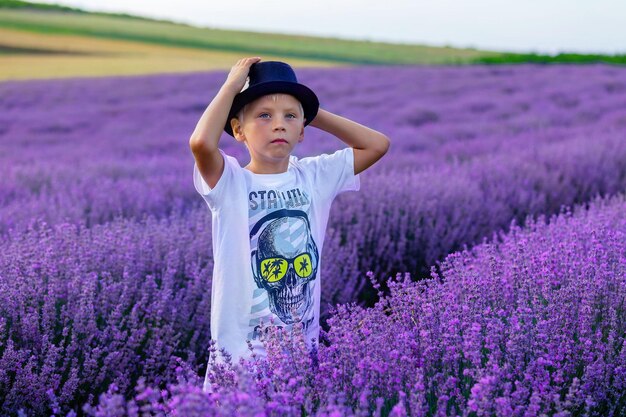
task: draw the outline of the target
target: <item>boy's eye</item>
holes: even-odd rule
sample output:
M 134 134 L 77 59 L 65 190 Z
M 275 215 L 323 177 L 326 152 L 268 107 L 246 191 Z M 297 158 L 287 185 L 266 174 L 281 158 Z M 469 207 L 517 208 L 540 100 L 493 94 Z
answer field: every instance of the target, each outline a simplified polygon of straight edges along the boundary
M 262 113 L 258 115 L 262 118 L 270 117 L 270 114 L 268 113 Z M 297 115 L 293 114 L 294 113 L 291 113 L 287 114 L 287 117 L 293 118 L 297 118 Z

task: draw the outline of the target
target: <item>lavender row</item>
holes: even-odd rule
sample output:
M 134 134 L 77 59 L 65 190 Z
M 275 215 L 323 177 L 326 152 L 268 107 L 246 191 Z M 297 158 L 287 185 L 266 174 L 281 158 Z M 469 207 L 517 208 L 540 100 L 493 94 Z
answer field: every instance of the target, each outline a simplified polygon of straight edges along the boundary
M 172 380 L 180 356 L 198 371 L 206 361 L 211 261 L 207 210 L 191 187 L 189 156 L 183 126 L 193 126 L 203 108 L 197 92 L 205 78 L 149 77 L 144 85 L 134 80 L 94 81 L 95 90 L 83 82 L 0 85 L 0 106 L 4 106 L 0 122 L 1 194 L 0 223 L 16 226 L 8 242 L 3 243 L 0 279 L 3 309 L 0 326 L 2 359 L 0 387 L 6 409 L 26 403 L 45 407 L 49 386 L 64 406 L 90 401 L 112 381 L 126 393 L 143 374 L 154 384 Z M 386 163 L 365 174 L 362 193 L 342 195 L 334 207 L 323 257 L 332 252 L 334 262 L 325 261 L 323 303 L 353 300 L 367 282 L 359 271 L 376 270 L 379 276 L 429 264 L 452 249 L 476 241 L 528 213 L 554 212 L 559 206 L 624 189 L 623 92 L 621 88 L 624 73 L 605 67 L 491 71 L 486 70 L 426 72 L 371 70 L 328 73 L 318 82 L 332 100 L 347 98 L 345 109 L 375 123 L 392 120 L 387 129 L 401 139 Z M 439 117 L 425 123 L 403 122 L 413 116 L 427 119 L 409 99 L 393 106 L 400 111 L 389 112 L 391 80 L 421 88 L 413 97 L 430 94 L 428 103 L 438 107 Z M 523 83 L 534 106 L 522 114 L 499 94 L 483 96 L 499 105 L 484 111 L 484 124 L 471 108 L 481 91 L 492 87 L 517 98 L 510 81 Z M 331 145 L 315 135 L 301 150 L 317 154 Z M 41 212 L 52 226 L 26 232 L 26 224 Z M 451 134 L 464 123 L 477 134 Z M 187 106 L 177 114 L 171 92 Z M 241 159 L 243 149 L 224 144 Z M 545 92 L 560 88 L 561 98 Z M 374 84 L 377 88 L 351 88 Z
M 332 275 L 348 281 L 327 285 L 324 300 L 331 303 L 352 300 L 367 283 L 359 276 L 362 270 L 372 269 L 386 276 L 397 270 L 426 271 L 436 260 L 507 225 L 511 218 L 521 218 L 528 213 L 555 212 L 560 205 L 584 201 L 598 192 L 604 194 L 623 190 L 623 166 L 625 109 L 624 71 L 607 66 L 567 67 L 522 66 L 506 68 L 364 68 L 303 73 L 303 78 L 328 100 L 327 106 L 358 120 L 370 120 L 395 138 L 390 155 L 363 175 L 362 192 L 337 200 L 329 225 L 329 237 L 340 250 L 342 262 L 325 262 Z M 51 224 L 67 221 L 89 227 L 121 217 L 139 219 L 148 214 L 161 218 L 177 212 L 184 215 L 204 204 L 191 186 L 190 173 L 192 162 L 184 139 L 207 101 L 197 93 L 205 88 L 209 96 L 219 86 L 223 73 L 176 76 L 0 84 L 0 105 L 6 110 L 0 143 L 9 162 L 0 166 L 4 180 L 0 184 L 0 233 L 18 235 L 38 217 Z M 312 130 L 302 150 L 309 152 L 329 151 L 332 146 L 319 131 Z M 223 145 L 242 160 L 243 149 L 231 141 Z M 392 103 L 398 111 L 386 111 Z
M 365 186 L 366 192 L 340 195 L 340 202 L 332 208 L 328 234 L 340 242 L 341 251 L 332 254 L 342 253 L 341 262 L 325 261 L 333 267 L 328 271 L 335 279 L 327 280 L 327 300 L 334 303 L 353 301 L 360 295 L 361 302 L 372 296 L 372 291 L 359 272 L 371 270 L 378 276 L 393 276 L 397 272 L 411 271 L 416 276 L 428 275 L 430 267 L 450 253 L 478 243 L 499 230 L 506 230 L 512 219 L 522 222 L 527 215 L 552 214 L 558 212 L 561 206 L 582 203 L 598 195 L 610 195 L 626 190 L 626 138 L 620 133 L 608 136 L 582 137 L 520 151 L 512 155 L 500 154 L 489 155 L 467 164 L 447 165 L 416 172 L 392 172 L 370 177 Z
M 123 357 L 106 366 L 107 349 L 117 345 L 116 351 L 127 352 L 126 343 L 136 346 L 139 341 L 110 342 L 119 327 L 128 326 L 123 319 L 110 315 L 138 311 L 154 311 L 133 321 L 139 327 L 148 328 L 163 319 L 156 312 L 168 304 L 166 295 L 143 301 L 144 280 L 159 282 L 165 277 L 179 282 L 168 286 L 186 289 L 190 294 L 180 295 L 196 317 L 183 308 L 171 320 L 185 324 L 174 332 L 190 335 L 174 356 L 196 358 L 198 367 L 207 361 L 206 351 L 201 347 L 208 345 L 211 256 L 210 225 L 205 206 L 188 213 L 174 213 L 162 224 L 151 218 L 146 221 L 122 220 L 90 229 L 64 225 L 56 233 L 46 229 L 16 236 L 11 244 L 3 246 L 2 291 L 6 298 L 2 302 L 6 309 L 0 316 L 10 318 L 11 330 L 7 337 L 20 345 L 11 349 L 23 350 L 33 345 L 41 349 L 38 358 L 46 351 L 43 331 L 29 336 L 28 329 L 45 328 L 56 316 L 45 316 L 61 308 L 67 309 L 54 327 L 57 332 L 69 331 L 73 320 L 95 322 L 96 318 L 114 328 L 101 327 L 94 338 L 103 342 L 97 350 L 57 334 L 48 335 L 49 342 L 56 346 L 62 341 L 86 361 L 95 353 L 100 375 L 86 373 L 76 376 L 80 380 L 87 380 L 92 387 L 114 380 L 122 387 L 129 386 L 142 371 L 129 365 L 148 355 L 154 344 L 166 343 L 167 338 L 155 330 L 153 339 L 141 341 L 147 346 L 138 353 L 114 353 Z M 558 209 L 557 203 L 586 199 L 598 192 L 605 193 L 624 187 L 624 170 L 620 162 L 626 160 L 620 137 L 591 144 L 583 139 L 552 145 L 548 154 L 536 154 L 535 163 L 530 163 L 526 155 L 500 160 L 495 156 L 481 164 L 483 172 L 466 164 L 468 179 L 461 175 L 454 177 L 455 170 L 416 174 L 401 181 L 397 177 L 384 179 L 372 189 L 379 193 L 370 202 L 371 212 L 357 210 L 363 203 L 349 201 L 359 194 L 344 194 L 346 210 L 333 213 L 336 222 L 329 230 L 324 252 L 323 316 L 327 316 L 328 304 L 352 301 L 367 283 L 360 271 L 375 270 L 382 276 L 388 276 L 385 268 L 402 271 L 425 254 L 424 247 L 438 248 L 442 256 L 464 240 L 455 241 L 453 237 L 472 230 L 474 239 L 528 211 L 536 213 Z M 87 296 L 96 298 L 85 303 L 101 308 L 90 318 L 81 318 L 85 313 L 67 308 L 78 305 Z M 173 366 L 169 355 L 154 361 L 155 374 L 145 374 L 156 379 Z M 81 294 L 83 286 L 67 289 L 80 281 L 103 292 Z M 117 363 L 124 363 L 126 383 L 114 378 Z M 412 210 L 402 210 L 401 206 L 390 204 L 403 199 Z M 37 394 L 37 383 L 20 385 Z M 18 390 L 8 404 L 27 395 Z M 31 381 L 47 381 L 36 372 Z M 433 258 L 422 262 L 434 263 L 437 252 L 430 252 Z M 14 384 L 9 377 L 4 384 L 7 389 Z M 32 309 L 47 302 L 48 306 L 39 310 Z M 110 282 L 125 286 L 109 288 Z M 197 339 L 197 345 L 191 347 L 191 338 Z M 78 391 L 68 396 L 87 395 Z M 383 202 L 376 209 L 372 201 Z M 121 298 L 121 289 L 129 297 Z M 422 241 L 431 238 L 430 246 Z M 394 212 L 383 212 L 397 206 Z M 47 293 L 51 300 L 41 299 Z M 561 171 L 549 171 L 559 166 Z M 556 194 L 547 193 L 544 186 Z
M 51 405 L 47 392 L 52 390 L 60 407 L 72 407 L 85 402 L 92 402 L 112 384 L 127 395 L 143 376 L 148 384 L 163 384 L 173 381 L 178 367 L 182 366 L 203 375 L 208 358 L 210 297 L 212 261 L 208 255 L 210 246 L 210 225 L 202 209 L 187 215 L 174 214 L 164 219 L 147 218 L 141 221 L 123 219 L 90 228 L 80 228 L 72 224 L 52 225 L 38 224 L 29 231 L 3 246 L 0 256 L 0 407 L 9 410 L 27 406 L 40 415 Z M 574 220 L 573 229 L 607 231 L 597 223 L 618 215 L 623 207 L 615 203 L 607 209 L 595 208 L 590 212 L 590 226 L 581 226 L 582 219 Z M 335 285 L 350 279 L 366 280 L 365 276 L 350 276 L 334 271 L 336 262 L 324 272 L 323 293 L 326 302 Z M 323 250 L 345 258 L 352 247 L 343 244 L 334 231 Z M 337 315 L 329 314 L 330 341 L 337 330 Z M 557 225 L 532 232 L 550 234 Z M 558 264 L 567 270 L 571 258 L 567 257 Z M 541 277 L 552 272 L 548 270 L 540 274 L 535 271 L 528 277 Z M 442 278 L 449 280 L 447 266 L 444 262 Z M 581 255 L 578 267 L 583 268 L 588 259 Z M 377 359 L 371 359 L 374 370 L 381 366 Z M 555 255 L 566 248 L 555 244 Z M 513 266 L 520 258 L 513 257 L 509 261 Z M 614 229 L 623 234 L 621 222 Z M 606 239 L 600 236 L 595 239 L 602 244 Z M 372 327 L 370 337 L 380 331 Z M 515 226 L 511 234 L 521 233 Z M 370 311 L 355 306 L 356 311 Z M 388 284 L 393 294 L 393 281 Z
M 164 416 L 240 415 L 453 416 L 489 415 L 522 416 L 622 415 L 626 409 L 626 324 L 624 320 L 626 293 L 626 195 L 609 199 L 599 200 L 550 218 L 529 219 L 526 229 L 513 224 L 509 234 L 499 233 L 499 241 L 485 242 L 468 251 L 454 253 L 445 258 L 441 275 L 433 270 L 431 278 L 415 283 L 408 274 L 399 274 L 390 283 L 391 294 L 381 298 L 373 309 L 364 309 L 353 304 L 339 306 L 330 321 L 331 328 L 317 352 L 307 352 L 301 332 L 285 334 L 269 327 L 266 342 L 268 357 L 232 364 L 210 366 L 211 394 L 201 393 L 201 380 L 184 364 L 164 391 L 142 381 L 131 398 L 114 385 L 99 400 L 98 406 L 84 406 L 90 416 L 128 416 L 128 410 L 138 409 Z M 370 271 L 367 276 L 379 287 Z
M 48 390 L 52 390 L 64 407 L 90 401 L 111 382 L 123 389 L 132 389 L 140 375 L 149 376 L 152 383 L 164 383 L 173 377 L 179 360 L 206 365 L 209 334 L 210 297 L 212 261 L 206 256 L 211 244 L 203 238 L 210 227 L 203 212 L 198 212 L 184 218 L 176 214 L 160 220 L 149 217 L 140 222 L 122 219 L 89 228 L 69 224 L 49 225 L 39 223 L 3 248 L 0 258 L 0 409 L 7 412 L 23 407 L 40 416 L 49 411 Z
M 52 405 L 47 391 L 52 390 L 59 405 L 65 408 L 92 401 L 112 383 L 122 390 L 130 390 L 141 376 L 156 384 L 170 382 L 182 360 L 197 371 L 205 373 L 210 339 L 210 310 L 212 269 L 210 219 L 204 206 L 183 215 L 180 211 L 158 219 L 151 215 L 141 219 L 117 219 L 106 224 L 89 227 L 66 223 L 51 225 L 37 221 L 26 231 L 2 243 L 0 253 L 0 409 L 13 411 L 24 408 L 39 415 L 47 413 Z M 335 240 L 329 239 L 327 244 L 330 251 L 342 251 Z
M 36 216 L 51 224 L 69 220 L 76 223 L 83 221 L 88 225 L 107 222 L 118 216 L 139 218 L 147 212 L 163 217 L 180 207 L 188 208 L 199 202 L 189 179 L 193 162 L 186 142 L 200 115 L 224 78 L 224 73 L 0 83 L 0 208 L 0 235 L 12 228 L 19 232 Z M 303 70 L 301 78 L 317 90 L 325 108 L 375 127 L 394 139 L 390 154 L 363 176 L 443 167 L 449 163 L 463 163 L 495 153 L 507 153 L 581 137 L 591 138 L 623 132 L 626 125 L 626 71 L 610 66 L 564 66 L 546 67 L 529 65 L 516 67 L 422 68 L 399 68 L 395 67 L 313 70 Z M 343 144 L 312 127 L 296 155 L 303 156 L 335 150 Z M 229 152 L 247 163 L 246 150 L 225 134 L 220 144 Z
M 608 194 L 624 190 L 626 142 L 621 131 L 614 131 L 621 122 L 620 110 L 626 106 L 615 106 L 615 101 L 624 97 L 618 83 L 606 81 L 621 74 L 602 67 L 531 71 L 525 68 L 507 73 L 486 73 L 491 85 L 515 75 L 527 75 L 530 81 L 525 84 L 541 93 L 546 84 L 562 72 L 590 76 L 578 83 L 568 97 L 584 106 L 586 97 L 605 104 L 603 123 L 589 123 L 586 127 L 533 129 L 510 140 L 506 137 L 450 141 L 431 152 L 397 152 L 386 157 L 390 164 L 374 167 L 363 175 L 362 192 L 343 196 L 335 204 L 329 225 L 329 236 L 341 250 L 341 262 L 325 261 L 331 275 L 345 281 L 328 285 L 324 299 L 327 303 L 346 302 L 358 295 L 366 300 L 372 293 L 359 294 L 366 284 L 359 272 L 370 268 L 378 274 L 390 275 L 399 270 L 409 270 L 419 275 L 448 253 L 479 241 L 498 229 L 506 227 L 511 218 L 522 219 L 526 214 L 555 213 L 561 205 L 585 201 L 597 193 Z M 140 141 L 125 143 L 123 134 L 108 143 L 101 139 L 93 140 L 71 130 L 60 136 L 72 143 L 31 148 L 41 154 L 45 149 L 51 157 L 28 166 L 8 165 L 10 174 L 1 187 L 6 192 L 4 206 L 0 208 L 0 229 L 14 228 L 12 234 L 17 235 L 38 216 L 50 224 L 66 221 L 87 226 L 109 222 L 115 217 L 140 218 L 149 213 L 161 218 L 175 212 L 184 215 L 195 208 L 205 206 L 191 185 L 190 174 L 191 163 L 187 145 L 170 140 L 158 144 Z M 425 72 L 436 88 L 422 92 L 436 104 L 438 95 L 446 97 L 445 88 L 455 88 L 461 95 L 480 92 L 484 85 L 446 85 L 438 74 Z M 142 129 L 133 117 L 128 117 L 125 124 L 105 120 L 104 128 Z M 61 109 L 72 108 L 66 102 L 75 98 L 72 88 L 66 97 L 55 97 Z M 348 73 L 330 72 L 325 82 L 338 82 Z M 366 76 L 378 75 L 374 70 L 353 73 L 366 85 Z M 416 79 L 412 71 L 400 72 L 400 83 Z M 463 111 L 447 109 L 457 117 L 451 127 L 463 121 Z M 474 79 L 485 69 L 472 70 L 467 78 Z M 355 92 L 357 102 L 366 100 L 367 94 Z M 112 88 L 109 81 L 94 86 Z M 158 106 L 162 96 L 157 96 L 151 106 Z M 381 83 L 382 77 L 373 77 L 372 84 Z M 156 87 L 147 79 L 144 83 L 155 91 Z M 554 114 L 555 120 L 563 120 L 564 114 Z M 123 97 L 132 104 L 139 98 Z M 157 130 L 165 129 L 166 123 L 160 122 Z M 27 154 L 16 152 L 17 161 Z M 603 80 L 604 86 L 599 89 L 597 79 Z M 7 103 L 18 99 L 8 95 Z M 419 163 L 432 156 L 431 163 Z M 40 133 L 33 140 L 46 137 Z M 563 106 L 570 111 L 575 105 Z M 479 131 L 482 125 L 473 121 Z
M 622 68 L 604 65 L 575 66 L 561 65 L 550 66 L 520 65 L 495 68 L 488 66 L 458 67 L 375 67 L 299 70 L 301 80 L 315 89 L 322 101 L 322 106 L 374 126 L 396 139 L 398 151 L 432 151 L 447 143 L 479 141 L 492 136 L 507 140 L 521 134 L 584 128 L 623 128 L 626 121 L 623 106 L 626 95 L 626 73 Z M 81 156 L 84 152 L 97 159 L 101 154 L 129 157 L 173 151 L 173 146 L 189 136 L 198 118 L 225 78 L 225 72 L 195 74 L 15 82 L 0 83 L 0 136 L 9 161 L 32 162 L 31 157 L 41 156 L 35 162 L 54 156 Z M 312 137 L 303 144 L 304 155 L 333 145 L 320 143 L 325 134 L 313 129 L 308 132 Z M 235 142 L 225 134 L 227 146 Z
M 521 221 L 527 214 L 556 213 L 561 206 L 583 202 L 597 194 L 606 195 L 626 190 L 626 146 L 622 134 L 578 137 L 508 155 L 497 154 L 483 157 L 469 163 L 448 164 L 418 171 L 376 173 L 364 178 L 361 192 L 341 195 L 333 208 L 327 233 L 327 250 L 323 251 L 325 284 L 322 295 L 324 312 L 328 305 L 360 299 L 364 301 L 371 296 L 371 289 L 360 273 L 364 270 L 372 270 L 378 275 L 388 276 L 400 271 L 412 271 L 417 275 L 428 274 L 428 268 L 449 253 L 476 243 L 500 229 L 505 229 L 513 218 Z M 99 213 L 98 208 L 106 208 L 132 201 L 142 207 L 149 198 L 142 189 L 153 179 L 134 180 L 136 187 L 120 188 L 118 192 L 93 193 L 82 198 L 93 207 L 91 214 Z M 157 218 L 173 212 L 185 217 L 193 210 L 207 210 L 202 201 L 193 209 L 167 195 L 158 197 L 163 213 L 156 211 Z M 77 221 L 91 227 L 89 219 L 75 212 Z M 210 240 L 206 240 L 206 258 L 210 261 Z M 63 211 L 70 214 L 78 205 L 71 205 Z M 27 209 L 15 205 L 15 209 L 28 213 Z M 142 209 L 143 214 L 152 210 Z

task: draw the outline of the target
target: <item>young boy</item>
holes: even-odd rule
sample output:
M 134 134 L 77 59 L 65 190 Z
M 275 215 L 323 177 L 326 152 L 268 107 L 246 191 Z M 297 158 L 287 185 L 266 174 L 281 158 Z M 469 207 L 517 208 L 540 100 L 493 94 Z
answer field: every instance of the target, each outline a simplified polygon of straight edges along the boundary
M 232 68 L 224 84 L 201 117 L 190 139 L 190 147 L 195 159 L 193 178 L 195 188 L 207 203 L 212 213 L 212 238 L 214 261 L 211 306 L 211 335 L 218 349 L 224 348 L 237 364 L 239 357 L 250 357 L 247 340 L 251 341 L 255 353 L 263 357 L 266 353 L 259 339 L 259 324 L 269 325 L 271 317 L 275 325 L 289 328 L 295 323 L 302 323 L 307 340 L 316 344 L 319 336 L 320 286 L 320 260 L 331 202 L 340 192 L 360 189 L 359 173 L 371 166 L 387 152 L 390 140 L 381 133 L 319 108 L 319 102 L 314 92 L 298 82 L 292 68 L 285 63 L 272 61 L 261 62 L 259 57 L 240 59 Z M 291 154 L 304 137 L 304 127 L 310 124 L 337 137 L 349 146 L 330 155 L 325 154 L 299 159 Z M 235 158 L 224 153 L 218 146 L 222 129 L 246 146 L 250 154 L 250 163 L 242 169 Z M 219 354 L 218 362 L 224 362 Z

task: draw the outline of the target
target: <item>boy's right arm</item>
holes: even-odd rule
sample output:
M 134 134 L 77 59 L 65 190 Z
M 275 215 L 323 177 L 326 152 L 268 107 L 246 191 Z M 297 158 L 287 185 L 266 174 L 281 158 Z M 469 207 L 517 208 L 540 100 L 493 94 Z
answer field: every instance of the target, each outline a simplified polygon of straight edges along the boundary
M 218 143 L 222 132 L 227 121 L 228 114 L 232 105 L 234 97 L 240 92 L 244 85 L 251 65 L 259 61 L 259 57 L 241 59 L 232 68 L 225 82 L 215 97 L 204 112 L 197 124 L 195 129 L 190 138 L 189 145 L 194 157 L 200 173 L 209 187 L 214 188 L 222 174 L 225 162 L 218 148 Z

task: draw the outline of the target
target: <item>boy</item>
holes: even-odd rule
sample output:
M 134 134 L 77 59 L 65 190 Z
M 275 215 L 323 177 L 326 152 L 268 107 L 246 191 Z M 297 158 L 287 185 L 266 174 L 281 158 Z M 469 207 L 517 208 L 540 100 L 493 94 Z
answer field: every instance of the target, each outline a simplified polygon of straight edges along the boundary
M 201 117 L 190 139 L 190 147 L 195 159 L 193 178 L 195 187 L 207 203 L 212 213 L 212 238 L 214 261 L 211 307 L 211 334 L 218 350 L 224 348 L 237 364 L 239 357 L 250 357 L 247 340 L 251 341 L 255 353 L 262 357 L 266 353 L 259 339 L 259 326 L 261 322 L 289 328 L 295 323 L 302 323 L 306 340 L 316 343 L 319 335 L 320 287 L 320 258 L 331 203 L 337 194 L 350 190 L 358 191 L 360 187 L 359 173 L 371 166 L 386 153 L 390 142 L 383 134 L 319 108 L 319 102 L 314 92 L 298 82 L 292 68 L 285 63 L 272 61 L 261 62 L 259 57 L 240 59 L 232 68 L 224 84 Z M 304 140 L 304 127 L 309 124 L 337 137 L 350 146 L 332 154 L 299 159 L 291 155 L 297 144 Z M 250 154 L 250 163 L 242 169 L 236 159 L 217 148 L 222 129 L 246 146 Z M 203 390 L 209 389 L 206 377 Z

